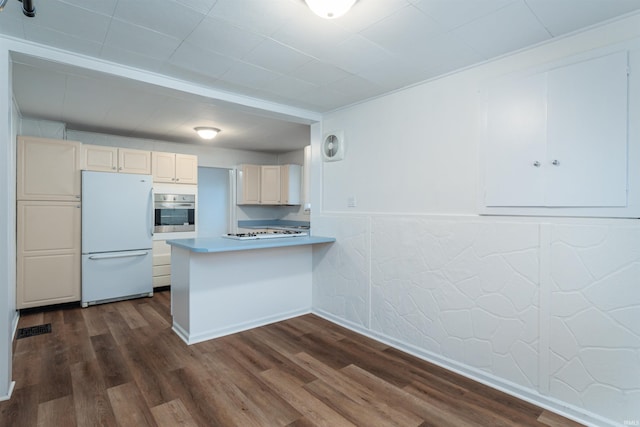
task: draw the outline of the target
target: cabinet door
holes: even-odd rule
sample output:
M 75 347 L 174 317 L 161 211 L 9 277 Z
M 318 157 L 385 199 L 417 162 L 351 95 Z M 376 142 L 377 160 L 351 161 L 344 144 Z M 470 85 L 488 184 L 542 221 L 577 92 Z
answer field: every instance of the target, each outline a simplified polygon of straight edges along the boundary
M 153 167 L 152 169 L 154 182 L 160 182 L 171 183 L 175 182 L 175 153 L 156 152 L 152 152 L 152 161 Z
M 142 150 L 126 149 L 120 148 L 118 151 L 118 171 L 123 173 L 144 174 L 151 174 L 151 152 Z
M 179 154 L 175 154 L 175 173 L 176 183 L 187 184 L 197 184 L 198 170 L 198 165 L 197 156 L 191 155 Z
M 280 189 L 281 191 L 280 182 L 280 166 L 261 166 L 261 188 L 260 195 L 261 193 L 260 202 L 262 204 L 280 204 Z
M 495 85 L 488 90 L 487 105 L 487 128 L 485 146 L 485 206 L 544 206 L 544 173 L 546 153 L 546 74 L 538 74 Z
M 153 241 L 153 287 L 169 286 L 171 283 L 171 247 L 163 240 Z
M 627 52 L 620 52 L 611 55 L 552 70 L 548 75 L 548 147 L 545 167 L 546 171 L 545 200 L 547 206 L 626 206 L 627 184 Z
M 34 307 L 76 301 L 80 301 L 80 251 L 81 210 L 79 202 L 18 201 L 17 209 L 17 308 Z
M 260 204 L 261 180 L 261 165 L 250 165 L 246 164 L 241 166 L 240 170 L 242 191 L 242 201 L 238 204 Z
M 302 168 L 300 165 L 291 164 L 289 165 L 282 165 L 280 174 L 281 188 L 281 203 L 285 205 L 299 205 L 301 202 L 301 190 L 302 178 L 301 174 Z
M 118 148 L 83 144 L 82 147 L 82 156 L 83 162 L 82 169 L 92 171 L 115 172 L 117 171 L 118 159 Z
M 80 199 L 80 157 L 81 143 L 73 141 L 58 140 L 30 137 L 18 137 L 17 168 L 17 200 L 64 200 L 71 201 Z

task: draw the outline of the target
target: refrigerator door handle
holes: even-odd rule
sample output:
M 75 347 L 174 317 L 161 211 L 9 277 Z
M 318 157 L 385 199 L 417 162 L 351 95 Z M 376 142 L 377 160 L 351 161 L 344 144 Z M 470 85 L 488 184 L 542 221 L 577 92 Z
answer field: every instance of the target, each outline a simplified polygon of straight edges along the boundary
M 155 236 L 154 235 L 155 218 L 154 201 L 154 191 L 152 187 L 149 194 L 148 209 L 149 213 L 148 217 L 150 222 L 150 226 L 149 228 L 151 237 Z
M 133 251 L 129 252 L 124 252 L 112 254 L 104 254 L 92 255 L 88 257 L 91 260 L 97 260 L 108 259 L 119 258 L 132 257 L 145 256 L 150 253 L 147 251 Z

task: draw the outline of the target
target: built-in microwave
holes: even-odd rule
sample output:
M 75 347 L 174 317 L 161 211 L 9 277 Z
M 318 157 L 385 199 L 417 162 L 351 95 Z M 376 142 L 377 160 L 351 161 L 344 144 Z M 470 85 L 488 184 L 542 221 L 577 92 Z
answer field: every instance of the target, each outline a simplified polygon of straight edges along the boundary
M 181 232 L 195 231 L 195 220 L 196 216 L 195 212 L 196 208 L 194 194 L 154 194 L 154 203 L 155 219 L 154 232 L 158 233 Z

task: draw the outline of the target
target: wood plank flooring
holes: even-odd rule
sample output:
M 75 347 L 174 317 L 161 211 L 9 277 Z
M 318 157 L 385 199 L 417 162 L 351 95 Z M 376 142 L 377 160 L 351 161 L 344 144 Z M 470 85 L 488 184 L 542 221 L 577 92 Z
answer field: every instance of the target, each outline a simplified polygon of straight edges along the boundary
M 154 297 L 95 306 L 84 309 L 74 307 L 21 314 L 19 328 L 52 322 L 52 333 L 14 341 L 13 377 L 16 385 L 11 401 L 0 402 L 0 426 L 172 426 L 481 426 L 574 426 L 578 424 L 347 330 L 313 315 L 308 315 L 190 346 L 185 345 L 170 329 L 169 292 L 156 292 Z

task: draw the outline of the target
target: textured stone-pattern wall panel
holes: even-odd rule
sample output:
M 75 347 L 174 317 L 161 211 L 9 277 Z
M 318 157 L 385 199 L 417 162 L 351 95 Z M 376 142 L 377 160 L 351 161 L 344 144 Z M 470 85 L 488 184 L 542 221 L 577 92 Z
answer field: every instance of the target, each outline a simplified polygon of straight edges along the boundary
M 518 384 L 535 389 L 538 383 L 539 301 L 539 229 L 538 224 L 477 222 L 436 220 L 418 217 L 374 217 L 372 221 L 371 302 L 371 329 L 403 342 L 485 371 Z
M 313 302 L 314 308 L 321 310 L 366 328 L 369 328 L 369 303 L 370 299 L 369 282 L 370 243 L 369 217 L 321 217 L 313 222 L 313 234 L 336 237 L 336 242 L 330 245 L 323 245 L 314 248 L 314 275 Z
M 551 283 L 549 380 L 550 394 L 554 397 L 587 409 L 622 424 L 626 421 L 640 421 L 640 227 L 604 226 L 566 226 L 553 226 L 551 236 Z

